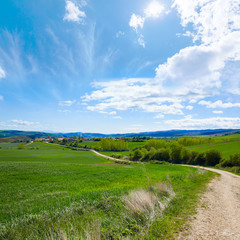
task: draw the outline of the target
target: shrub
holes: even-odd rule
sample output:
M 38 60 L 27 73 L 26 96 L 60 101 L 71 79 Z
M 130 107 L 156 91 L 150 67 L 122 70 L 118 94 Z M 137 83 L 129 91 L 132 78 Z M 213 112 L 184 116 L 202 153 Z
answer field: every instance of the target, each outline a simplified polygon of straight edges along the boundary
M 190 152 L 190 157 L 187 163 L 188 164 L 192 165 L 196 165 L 195 160 L 198 154 L 199 153 L 195 151 L 191 151 L 193 152 Z
M 25 149 L 25 145 L 23 144 L 19 144 L 18 147 L 18 149 Z
M 162 149 L 158 149 L 155 153 L 153 160 L 167 161 L 167 163 L 170 159 L 170 153 L 168 149 L 160 148 Z
M 201 166 L 205 165 L 206 160 L 205 155 L 204 153 L 200 153 L 195 157 L 194 162 L 194 164 L 197 165 L 201 165 Z
M 142 151 L 140 149 L 136 149 L 138 150 L 135 150 L 131 156 L 131 160 L 134 161 L 138 161 L 142 158 L 143 154 L 142 156 Z
M 224 160 L 219 164 L 221 168 L 222 167 L 240 167 L 240 153 L 238 153 L 236 154 L 232 155 L 231 154 L 230 159 Z
M 216 150 L 212 149 L 214 150 L 209 150 L 205 152 L 205 159 L 206 157 L 205 165 L 208 166 L 214 166 L 218 164 L 219 164 L 219 163 L 221 160 L 222 159 L 221 154 L 218 150 Z

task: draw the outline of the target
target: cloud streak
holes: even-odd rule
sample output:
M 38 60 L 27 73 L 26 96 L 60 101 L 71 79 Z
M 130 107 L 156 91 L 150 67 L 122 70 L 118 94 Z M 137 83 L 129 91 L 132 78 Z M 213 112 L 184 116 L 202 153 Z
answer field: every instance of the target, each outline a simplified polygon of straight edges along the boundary
M 175 129 L 208 129 L 206 128 L 217 129 L 219 128 L 224 129 L 239 129 L 240 123 L 240 118 L 217 117 L 209 118 L 198 119 L 194 119 L 190 117 L 186 117 L 186 118 L 178 120 L 172 120 L 164 121 L 170 126 Z
M 6 76 L 6 74 L 2 67 L 0 65 L 0 79 L 3 78 L 7 77 Z
M 229 103 L 224 103 L 220 100 L 216 101 L 217 102 L 205 101 L 203 100 L 199 102 L 199 105 L 202 105 L 207 107 L 208 108 L 227 108 L 240 107 L 240 103 L 235 103 L 227 102 Z

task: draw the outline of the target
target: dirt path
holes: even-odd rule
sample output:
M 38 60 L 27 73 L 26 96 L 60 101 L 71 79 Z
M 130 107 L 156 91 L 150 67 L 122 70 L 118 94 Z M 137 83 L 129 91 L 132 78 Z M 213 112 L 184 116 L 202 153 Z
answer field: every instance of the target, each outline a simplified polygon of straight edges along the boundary
M 204 168 L 206 169 L 220 174 L 220 177 L 212 180 L 208 187 L 208 189 L 201 199 L 200 204 L 197 215 L 192 220 L 190 224 L 190 228 L 188 233 L 185 233 L 178 238 L 182 240 L 198 240 L 202 239 L 211 240 L 240 240 L 240 176 L 235 175 L 224 171 L 212 169 Z
M 92 149 L 89 149 L 89 151 L 93 152 L 93 153 L 106 159 L 118 162 L 128 162 L 130 161 L 124 160 L 123 160 L 111 157 L 100 153 Z

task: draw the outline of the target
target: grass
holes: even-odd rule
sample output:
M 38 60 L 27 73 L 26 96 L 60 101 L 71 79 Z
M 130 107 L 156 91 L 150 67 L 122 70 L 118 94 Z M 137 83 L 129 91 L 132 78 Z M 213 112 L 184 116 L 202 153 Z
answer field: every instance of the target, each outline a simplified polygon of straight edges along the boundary
M 199 146 L 195 148 L 187 148 L 192 151 L 196 151 L 201 153 L 206 151 L 208 150 L 215 149 L 220 151 L 222 155 L 223 158 L 229 158 L 229 156 L 240 152 L 240 141 L 238 142 L 232 142 L 219 144 L 206 146 Z
M 213 177 L 214 173 L 200 173 L 194 168 L 171 165 L 163 165 L 139 164 L 127 166 L 123 165 L 95 165 L 110 162 L 89 152 L 69 150 L 63 147 L 44 143 L 35 143 L 26 146 L 24 150 L 18 150 L 16 144 L 0 144 L 0 239 L 112 239 L 120 239 L 124 238 L 137 239 L 174 239 L 174 234 L 181 229 L 189 214 L 193 212 L 198 199 L 198 194 L 204 190 L 207 182 Z M 168 208 L 164 209 L 164 215 L 156 215 L 154 219 L 149 222 L 145 215 L 131 213 L 125 204 L 124 200 L 132 191 L 139 190 L 151 191 L 160 183 L 170 183 L 175 195 Z

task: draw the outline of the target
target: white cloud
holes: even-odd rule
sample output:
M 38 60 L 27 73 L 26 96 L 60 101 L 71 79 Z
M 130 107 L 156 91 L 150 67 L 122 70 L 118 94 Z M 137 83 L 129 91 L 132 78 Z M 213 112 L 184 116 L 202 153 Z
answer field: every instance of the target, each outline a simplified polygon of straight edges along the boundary
M 130 19 L 129 26 L 133 28 L 134 28 L 135 31 L 138 32 L 138 28 L 141 28 L 142 29 L 144 24 L 145 18 L 135 14 L 132 14 Z
M 4 98 L 2 98 L 4 97 L 0 95 L 0 101 L 3 101 Z
M 58 110 L 58 112 L 63 113 L 70 113 L 72 111 L 68 110 L 65 109 L 61 110 L 62 109 Z
M 214 114 L 223 114 L 223 111 L 213 111 Z
M 172 7 L 176 7 L 179 14 L 180 14 L 181 20 L 183 26 L 187 26 L 189 24 L 193 24 L 195 29 L 194 36 L 194 40 L 201 40 L 205 44 L 210 44 L 214 42 L 218 41 L 223 37 L 234 31 L 240 30 L 240 8 L 238 0 L 191 0 L 175 0 Z
M 193 106 L 189 105 L 185 108 L 188 110 L 192 110 L 193 108 Z
M 133 28 L 139 36 L 138 37 L 138 44 L 143 47 L 145 48 L 145 44 L 144 37 L 143 35 L 139 33 L 139 29 L 143 29 L 145 21 L 148 19 L 153 18 L 158 18 L 162 15 L 168 13 L 166 12 L 165 11 L 165 7 L 161 4 L 158 1 L 154 0 L 144 9 L 144 15 L 142 16 L 138 15 L 134 13 L 132 14 L 129 22 L 129 26 Z
M 203 0 L 198 0 L 192 1 L 186 0 L 178 1 L 176 0 L 174 6 L 178 9 L 183 25 L 190 23 L 194 25 L 195 29 L 192 34 L 200 40 L 199 45 L 187 47 L 181 50 L 173 56 L 167 59 L 165 63 L 161 64 L 157 67 L 155 77 L 146 79 L 136 78 L 132 78 L 115 81 L 105 82 L 101 82 L 93 85 L 98 89 L 90 94 L 83 97 L 86 102 L 97 101 L 97 103 L 87 107 L 90 111 L 99 111 L 108 109 L 127 110 L 140 110 L 148 112 L 155 112 L 161 114 L 183 114 L 183 103 L 187 102 L 193 104 L 202 99 L 228 91 L 222 86 L 227 83 L 223 82 L 222 75 L 227 63 L 240 61 L 240 32 L 237 28 L 233 31 L 232 24 L 237 27 L 240 10 L 240 6 L 237 7 L 234 0 L 227 0 L 229 8 L 232 2 L 233 9 L 228 9 L 225 14 L 221 16 L 228 25 L 224 24 L 224 28 L 214 22 L 218 19 L 219 11 L 215 6 L 211 8 L 211 3 L 218 3 L 222 1 L 218 0 L 213 1 Z M 201 23 L 202 16 L 208 16 L 209 19 L 208 24 Z M 135 24 L 137 31 L 144 25 L 144 20 L 139 24 Z M 240 83 L 240 79 L 237 78 L 233 80 Z M 190 110 L 190 104 L 186 109 Z M 223 6 L 227 5 L 223 1 Z M 211 35 L 211 40 L 207 38 Z
M 2 68 L 1 66 L 0 69 L 0 79 L 3 78 L 7 77 L 6 76 L 6 73 L 5 72 Z
M 192 99 L 188 102 L 192 104 L 193 104 L 197 102 L 197 100 L 196 99 Z
M 57 104 L 60 106 L 65 107 L 69 107 L 73 105 L 75 102 L 76 104 L 76 100 L 69 100 L 65 101 L 61 101 Z
M 163 5 L 161 5 L 158 1 L 154 1 L 150 3 L 144 11 L 145 15 L 145 18 L 159 18 L 162 13 L 163 13 L 165 9 Z
M 202 105 L 207 107 L 208 108 L 227 108 L 240 107 L 240 103 L 235 103 L 227 102 L 229 103 L 224 103 L 220 100 L 219 100 L 215 102 L 207 101 L 203 100 L 199 102 L 199 105 Z
M 154 118 L 158 119 L 162 119 L 166 116 L 162 114 L 159 114 L 154 117 Z
M 240 118 L 217 117 L 216 117 L 212 118 L 198 119 L 189 118 L 185 118 L 180 120 L 170 120 L 164 121 L 168 124 L 173 128 L 176 129 L 209 129 L 207 128 L 215 129 L 219 128 L 224 129 L 239 129 L 240 123 Z
M 64 17 L 63 20 L 68 21 L 76 22 L 81 23 L 83 22 L 83 20 L 86 16 L 85 12 L 80 10 L 79 7 L 72 2 L 68 0 L 67 0 L 65 8 L 66 12 Z M 84 3 L 86 6 L 86 1 L 82 1 L 84 7 Z
M 41 123 L 37 122 L 33 122 L 21 120 L 11 120 L 11 122 L 16 124 L 19 125 L 27 126 L 34 125 L 38 125 Z
M 107 112 L 105 111 L 99 111 L 99 113 L 104 114 L 112 115 L 116 115 L 117 114 L 116 111 Z
M 178 102 L 180 101 L 176 96 L 172 96 L 171 92 L 167 92 L 156 86 L 155 87 L 153 79 L 127 79 L 118 81 L 104 82 L 95 83 L 94 86 L 101 89 L 93 92 L 89 95 L 87 94 L 83 97 L 83 101 L 88 102 L 97 100 L 101 102 L 91 106 L 87 106 L 87 109 L 91 111 L 106 111 L 107 109 L 126 110 L 141 110 L 147 112 L 152 112 L 166 114 L 183 115 L 182 109 L 185 108 Z
M 115 119 L 122 119 L 122 117 L 118 116 L 115 116 L 111 118 Z

